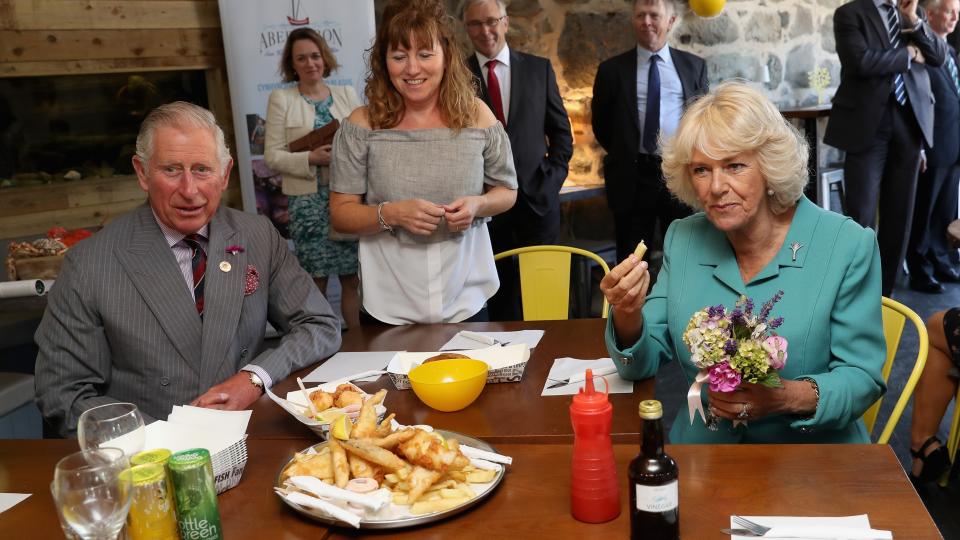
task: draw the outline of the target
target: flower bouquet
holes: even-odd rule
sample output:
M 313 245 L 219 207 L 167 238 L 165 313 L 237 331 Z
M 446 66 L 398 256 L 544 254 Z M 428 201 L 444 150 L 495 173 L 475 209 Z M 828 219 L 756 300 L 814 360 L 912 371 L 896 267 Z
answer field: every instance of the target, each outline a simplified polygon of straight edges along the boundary
M 783 322 L 782 316 L 768 321 L 773 305 L 783 297 L 783 291 L 779 291 L 762 306 L 758 314 L 754 314 L 754 302 L 745 296 L 739 298 L 731 312 L 721 305 L 707 307 L 693 314 L 683 335 L 683 340 L 692 355 L 690 359 L 700 370 L 687 395 L 691 424 L 697 411 L 710 428 L 715 428 L 714 418 L 708 423 L 703 410 L 700 394 L 703 383 L 708 382 L 712 392 L 732 392 L 745 382 L 772 387 L 782 387 L 779 371 L 784 367 L 787 357 L 787 340 L 774 332 Z M 736 426 L 742 421 L 735 421 Z

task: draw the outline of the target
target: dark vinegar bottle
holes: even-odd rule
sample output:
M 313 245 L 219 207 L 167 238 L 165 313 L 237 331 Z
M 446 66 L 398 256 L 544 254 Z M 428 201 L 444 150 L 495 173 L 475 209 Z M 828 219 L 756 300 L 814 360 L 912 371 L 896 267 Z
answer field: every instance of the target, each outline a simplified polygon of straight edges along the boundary
M 664 452 L 662 424 L 662 404 L 656 400 L 645 400 L 640 403 L 639 412 L 641 419 L 642 444 L 640 454 L 630 462 L 628 471 L 631 520 L 631 538 L 649 540 L 672 540 L 680 538 L 679 525 L 678 468 L 675 461 Z

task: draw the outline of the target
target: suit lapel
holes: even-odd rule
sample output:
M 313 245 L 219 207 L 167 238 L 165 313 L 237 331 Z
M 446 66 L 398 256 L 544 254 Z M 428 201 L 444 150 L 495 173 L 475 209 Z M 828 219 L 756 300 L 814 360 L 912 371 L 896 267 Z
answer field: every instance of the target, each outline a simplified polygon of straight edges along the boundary
M 468 65 L 474 76 L 477 80 L 477 84 L 479 92 L 479 97 L 490 107 L 490 102 L 486 84 L 479 65 L 479 61 L 476 56 L 476 54 L 470 54 L 468 61 Z
M 640 126 L 639 112 L 637 101 L 637 56 L 636 47 L 625 55 L 624 61 L 621 65 L 621 78 L 624 85 L 623 90 L 623 95 L 627 97 L 628 104 L 632 110 L 631 117 L 639 134 Z
M 520 105 L 523 101 L 521 96 L 524 86 L 522 79 L 524 71 L 522 64 L 523 60 L 520 54 L 510 49 L 510 85 L 509 114 L 515 118 L 518 114 Z M 510 127 L 513 123 L 508 117 L 507 121 L 508 133 L 510 133 Z
M 872 0 L 860 0 L 862 8 L 866 17 L 870 22 L 877 34 L 877 38 L 882 44 L 882 49 L 887 49 L 891 47 L 890 39 L 888 34 L 888 30 L 885 22 L 882 18 L 878 9 Z
M 145 204 L 137 210 L 137 219 L 131 231 L 128 244 L 117 248 L 118 260 L 160 326 L 186 362 L 195 372 L 200 373 L 201 327 L 200 318 L 196 311 L 195 304 L 174 256 L 156 222 L 149 205 Z
M 693 94 L 692 92 L 695 84 L 693 71 L 692 67 L 688 63 L 687 58 L 674 48 L 670 47 L 670 55 L 679 77 L 682 89 L 684 104 L 688 101 Z
M 244 295 L 244 288 L 249 246 L 244 246 L 242 233 L 236 230 L 230 220 L 225 218 L 225 210 L 221 207 L 211 221 L 209 229 L 210 237 L 208 244 L 208 262 L 205 280 L 205 302 L 202 335 L 202 358 L 207 359 L 202 365 L 200 372 L 202 381 L 209 385 L 219 383 L 216 377 L 222 363 L 228 360 L 231 344 L 236 336 Z M 244 253 L 230 254 L 225 250 L 234 244 L 243 247 Z

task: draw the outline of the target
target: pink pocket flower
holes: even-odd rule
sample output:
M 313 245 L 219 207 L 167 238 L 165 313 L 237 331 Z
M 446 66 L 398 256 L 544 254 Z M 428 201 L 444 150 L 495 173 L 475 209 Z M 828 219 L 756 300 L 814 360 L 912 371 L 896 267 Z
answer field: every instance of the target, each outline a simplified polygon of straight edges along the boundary
M 258 288 L 260 284 L 260 275 L 256 268 L 252 265 L 247 265 L 245 274 L 244 295 L 248 296 L 254 293 Z
M 741 375 L 726 362 L 722 362 L 713 366 L 709 370 L 709 381 L 711 391 L 718 392 L 730 392 L 735 390 L 741 384 Z
M 787 341 L 784 337 L 777 335 L 767 337 L 762 343 L 762 346 L 769 356 L 769 363 L 772 368 L 776 370 L 781 370 L 784 366 L 787 359 Z

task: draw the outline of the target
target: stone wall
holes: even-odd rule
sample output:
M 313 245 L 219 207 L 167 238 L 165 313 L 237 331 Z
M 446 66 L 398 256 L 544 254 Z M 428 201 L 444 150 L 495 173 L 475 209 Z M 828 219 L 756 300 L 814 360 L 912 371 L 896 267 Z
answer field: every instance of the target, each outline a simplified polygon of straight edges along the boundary
M 719 17 L 702 19 L 689 11 L 684 0 L 676 3 L 684 8 L 669 40 L 672 46 L 698 54 L 707 60 L 710 84 L 733 78 L 746 79 L 765 91 L 779 105 L 809 105 L 817 102 L 818 97 L 808 84 L 807 73 L 815 67 L 827 67 L 832 82 L 822 98 L 829 101 L 839 82 L 839 61 L 835 52 L 832 17 L 834 10 L 847 0 L 729 0 Z M 599 62 L 636 45 L 631 22 L 632 0 L 505 0 L 510 18 L 509 45 L 518 50 L 551 58 L 575 133 L 575 153 L 571 163 L 570 180 L 580 184 L 601 182 L 600 159 L 602 151 L 594 141 L 590 124 L 590 102 L 594 76 Z M 459 16 L 462 0 L 446 0 L 452 14 Z M 763 66 L 768 67 L 770 82 L 762 84 Z M 384 0 L 376 0 L 378 12 Z M 460 39 L 469 44 L 463 32 Z

